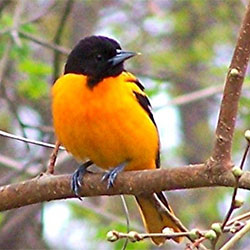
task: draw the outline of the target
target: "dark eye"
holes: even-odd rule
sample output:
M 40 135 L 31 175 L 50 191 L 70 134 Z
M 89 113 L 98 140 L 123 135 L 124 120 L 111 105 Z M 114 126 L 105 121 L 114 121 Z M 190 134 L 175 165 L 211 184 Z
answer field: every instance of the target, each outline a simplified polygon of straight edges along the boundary
M 102 55 L 98 54 L 96 57 L 97 61 L 101 61 L 102 59 Z

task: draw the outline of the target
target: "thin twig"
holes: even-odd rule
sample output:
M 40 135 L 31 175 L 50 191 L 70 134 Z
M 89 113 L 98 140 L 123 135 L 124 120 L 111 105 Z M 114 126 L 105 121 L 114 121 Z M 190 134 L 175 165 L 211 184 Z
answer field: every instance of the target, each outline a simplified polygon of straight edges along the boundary
M 51 155 L 50 156 L 49 164 L 46 172 L 49 174 L 54 174 L 54 170 L 57 157 L 60 146 L 60 145 L 59 141 L 56 141 L 55 148 L 53 150 Z
M 250 212 L 246 212 L 248 213 L 245 213 L 234 218 L 227 222 L 226 226 L 229 226 L 233 224 L 237 221 L 239 221 L 250 218 Z
M 234 189 L 232 196 L 230 208 L 229 209 L 221 226 L 221 229 L 223 232 L 234 210 L 240 207 L 239 205 L 236 205 L 236 199 L 237 193 L 239 186 L 239 180 L 241 175 L 237 174 L 239 175 L 234 174 L 234 175 L 236 181 Z M 243 155 L 239 169 L 242 171 L 249 149 L 250 143 L 247 139 L 247 145 Z M 218 234 L 216 239 L 213 242 L 213 248 L 214 250 L 219 239 L 220 235 Z
M 45 47 L 50 49 L 55 50 L 65 55 L 68 55 L 70 51 L 70 50 L 62 46 L 59 46 L 55 44 L 49 42 L 41 38 L 35 36 L 23 31 L 19 30 L 18 32 L 19 32 L 20 37 L 30 40 Z
M 4 131 L 0 130 L 0 136 L 1 136 L 13 139 L 27 143 L 28 143 L 44 147 L 50 148 L 54 148 L 57 147 L 53 144 L 43 142 L 35 140 L 29 139 L 19 136 L 8 133 Z M 58 148 L 61 150 L 65 150 L 65 148 L 61 146 Z
M 190 238 L 191 231 L 183 232 L 169 232 L 170 230 L 168 232 L 156 233 L 139 233 L 135 231 L 131 231 L 127 233 L 120 232 L 113 230 L 111 231 L 109 231 L 107 235 L 108 240 L 113 242 L 118 240 L 120 239 L 124 239 L 124 238 L 128 239 L 133 242 L 135 242 L 150 238 L 155 237 L 162 237 L 168 239 L 173 239 L 181 237 L 185 237 Z M 206 248 L 204 247 L 204 249 L 208 249 Z
M 235 189 L 234 187 L 233 196 L 232 194 L 231 204 L 229 209 L 223 222 L 221 227 L 222 229 L 223 230 L 225 226 L 232 214 L 235 209 L 235 206 L 234 206 L 237 193 L 238 187 L 236 187 Z
M 200 245 L 202 245 L 200 244 L 206 240 L 206 238 L 204 237 L 200 237 L 199 239 L 195 240 L 196 241 L 192 244 L 193 248 L 191 249 L 196 248 L 200 249 L 199 248 Z
M 228 250 L 233 249 L 234 245 L 247 233 L 250 231 L 250 220 L 248 221 L 247 221 L 245 226 L 238 232 L 225 244 L 224 245 L 220 250 Z
M 232 214 L 235 209 L 239 207 L 237 207 L 235 206 L 235 202 L 237 193 L 239 186 L 239 181 L 240 177 L 234 177 L 236 178 L 236 182 L 232 197 L 231 204 L 228 212 L 223 222 L 221 227 L 222 229 L 223 230 Z M 241 161 L 240 168 L 242 170 L 248 153 L 250 145 L 249 142 L 248 142 L 245 150 Z
M 126 196 L 122 195 L 120 196 L 122 203 L 126 219 L 127 233 L 129 233 L 130 229 L 130 224 L 129 213 L 128 208 L 125 197 Z M 122 248 L 122 250 L 125 250 L 128 244 L 128 239 L 126 239 Z

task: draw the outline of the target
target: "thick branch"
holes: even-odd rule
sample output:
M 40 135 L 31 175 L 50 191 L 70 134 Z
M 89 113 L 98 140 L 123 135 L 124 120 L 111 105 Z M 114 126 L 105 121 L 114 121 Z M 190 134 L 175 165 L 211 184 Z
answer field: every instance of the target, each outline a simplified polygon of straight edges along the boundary
M 216 140 L 212 158 L 211 159 L 212 161 L 219 162 L 228 169 L 232 166 L 231 161 L 231 153 L 232 141 L 235 125 L 238 107 L 238 104 L 242 87 L 243 82 L 249 59 L 250 51 L 250 4 L 249 2 L 244 19 L 241 26 L 238 38 L 237 43 L 229 69 L 227 76 L 226 81 L 220 112 L 219 118 L 216 131 Z
M 163 190 L 169 190 L 216 186 L 224 186 L 233 187 L 235 184 L 235 178 L 230 171 L 218 172 L 219 167 L 217 168 L 217 172 L 210 172 L 205 164 L 199 164 L 195 165 L 190 165 L 176 168 L 140 171 L 131 171 L 120 173 L 116 180 L 115 187 L 107 190 L 107 183 L 101 182 L 102 174 L 87 174 L 84 178 L 84 183 L 81 195 L 88 196 L 112 195 L 125 194 L 129 194 L 138 195 L 147 192 L 147 193 L 156 192 Z M 48 201 L 58 199 L 73 198 L 74 196 L 71 190 L 70 185 L 71 175 L 43 175 L 43 176 L 16 184 L 7 185 L 0 188 L 0 211 L 2 211 L 40 202 Z M 250 172 L 246 172 L 240 179 L 240 187 L 246 189 L 250 189 Z

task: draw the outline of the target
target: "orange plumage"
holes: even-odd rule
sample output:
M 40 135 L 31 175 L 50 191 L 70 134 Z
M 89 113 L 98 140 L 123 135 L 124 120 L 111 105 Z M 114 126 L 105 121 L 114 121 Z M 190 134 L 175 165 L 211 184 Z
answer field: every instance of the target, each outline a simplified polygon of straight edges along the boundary
M 145 110 L 141 108 L 133 92 L 134 91 L 145 95 L 134 82 L 136 79 L 132 74 L 124 72 L 115 78 L 107 78 L 100 82 L 97 87 L 91 90 L 86 85 L 86 76 L 73 74 L 67 74 L 58 79 L 53 88 L 53 106 L 54 128 L 59 141 L 77 158 L 82 161 L 88 158 L 92 160 L 96 165 L 106 169 L 113 168 L 122 162 L 131 159 L 125 169 L 132 170 L 155 168 L 155 160 L 158 148 L 158 137 L 157 130 Z

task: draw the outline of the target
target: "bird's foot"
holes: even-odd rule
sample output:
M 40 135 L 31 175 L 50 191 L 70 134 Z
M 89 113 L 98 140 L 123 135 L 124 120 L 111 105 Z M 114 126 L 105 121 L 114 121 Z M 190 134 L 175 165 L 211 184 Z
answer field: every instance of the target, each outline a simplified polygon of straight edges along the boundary
M 80 195 L 81 187 L 83 183 L 83 176 L 88 172 L 90 172 L 87 169 L 89 166 L 93 164 L 93 162 L 91 161 L 87 161 L 78 168 L 73 174 L 71 180 L 71 188 L 75 195 L 81 200 L 82 200 L 81 196 Z
M 102 180 L 103 181 L 107 180 L 108 184 L 107 185 L 107 189 L 108 189 L 114 186 L 114 182 L 118 174 L 118 173 L 122 172 L 127 164 L 127 162 L 126 162 L 124 163 L 123 163 L 114 168 L 107 172 L 103 175 Z

